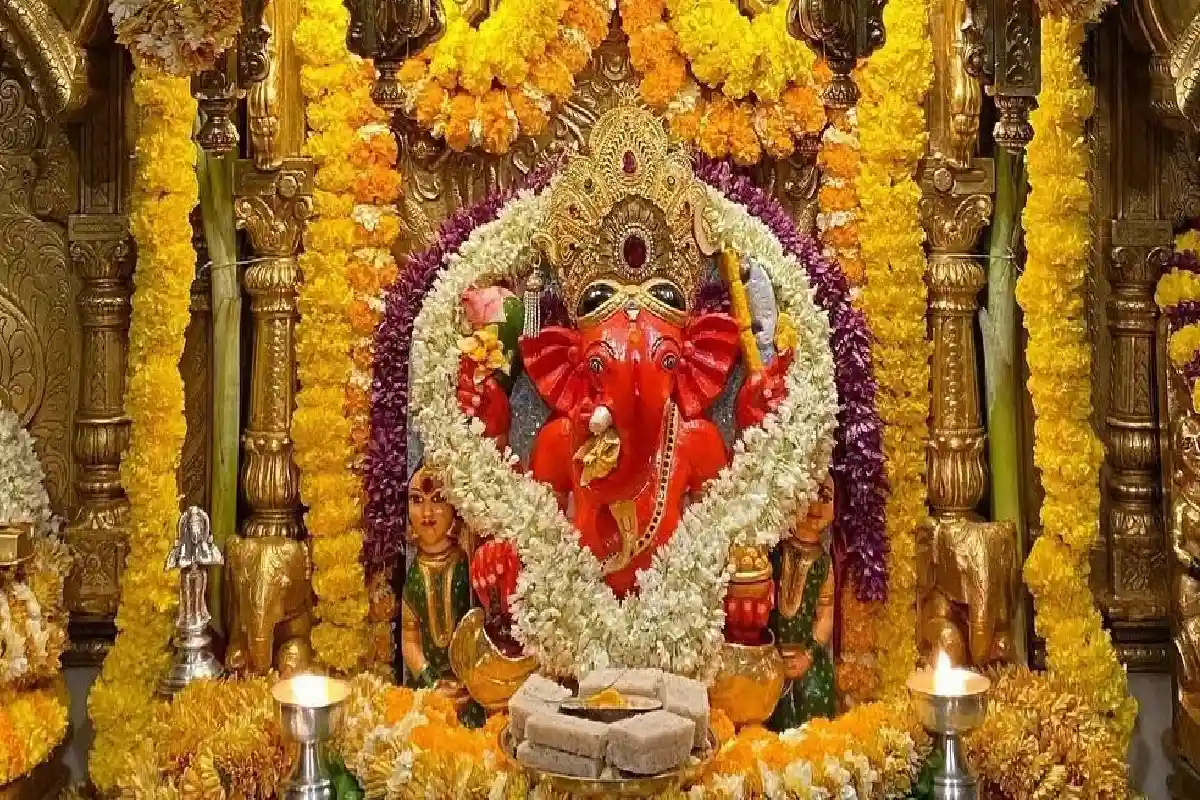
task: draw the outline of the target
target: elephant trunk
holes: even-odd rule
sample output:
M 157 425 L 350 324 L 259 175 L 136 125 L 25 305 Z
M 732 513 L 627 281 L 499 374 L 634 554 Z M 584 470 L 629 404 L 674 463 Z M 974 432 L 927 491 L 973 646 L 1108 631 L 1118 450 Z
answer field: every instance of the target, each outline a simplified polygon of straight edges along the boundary
M 273 664 L 274 629 L 275 625 L 274 618 L 268 619 L 265 614 L 255 614 L 250 621 L 247 639 L 247 658 L 249 670 L 252 674 L 264 674 L 270 670 Z
M 971 663 L 980 666 L 988 664 L 991 659 L 993 639 L 996 625 L 995 612 L 996 610 L 986 598 L 981 598 L 976 602 L 971 604 L 969 610 L 969 646 Z

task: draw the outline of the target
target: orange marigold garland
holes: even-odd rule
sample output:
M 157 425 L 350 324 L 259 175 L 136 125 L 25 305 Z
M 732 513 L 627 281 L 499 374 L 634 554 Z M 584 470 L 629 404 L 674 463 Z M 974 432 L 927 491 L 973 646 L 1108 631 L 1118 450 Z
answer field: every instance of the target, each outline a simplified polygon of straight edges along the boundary
M 843 110 L 829 109 L 829 124 L 822 136 L 821 146 L 818 155 L 818 166 L 821 172 L 821 182 L 818 194 L 818 212 L 817 225 L 825 256 L 839 263 L 852 286 L 861 285 L 865 275 L 859 238 L 858 222 L 860 214 L 858 194 L 855 185 L 861 162 L 856 109 Z
M 682 10 L 676 2 L 670 6 L 665 0 L 620 0 L 619 9 L 624 32 L 628 38 L 632 65 L 640 76 L 639 90 L 645 103 L 668 117 L 674 135 L 715 158 L 732 157 L 738 164 L 755 164 L 765 155 L 781 159 L 791 155 L 803 139 L 819 135 L 826 121 L 812 68 L 815 58 L 800 41 L 784 45 L 793 62 L 769 79 L 762 76 L 734 78 L 729 72 L 717 69 L 711 58 L 699 63 L 707 78 L 722 84 L 727 91 L 703 89 L 693 72 L 698 62 L 690 62 L 679 37 L 690 38 L 690 32 L 704 26 L 680 25 L 674 13 Z M 771 10 L 763 27 L 778 25 L 780 35 L 787 36 L 779 10 Z M 707 15 L 705 7 L 689 8 L 691 17 Z M 692 48 L 698 53 L 705 44 L 698 42 Z
M 881 608 L 871 608 L 881 691 L 885 694 L 900 692 L 916 661 L 916 532 L 927 516 L 925 483 L 930 345 L 927 337 L 924 235 L 918 207 L 921 191 L 913 178 L 925 147 L 924 99 L 932 78 L 932 51 L 927 32 L 927 0 L 891 0 L 883 11 L 888 42 L 868 60 L 857 76 L 863 96 L 858 108 L 861 165 L 855 187 L 861 202 L 860 240 L 866 278 L 860 297 L 874 334 L 873 353 L 879 387 L 878 406 L 884 424 L 883 441 L 890 492 L 887 508 L 887 533 L 890 546 L 888 600 Z
M 584 68 L 608 31 L 609 6 L 601 0 L 507 0 L 475 28 L 458 3 L 446 3 L 447 27 L 443 37 L 404 64 L 398 75 L 407 113 L 456 151 L 478 146 L 493 154 L 505 154 L 519 136 L 537 136 L 545 131 L 553 104 L 567 99 L 572 94 L 576 75 Z
M 314 195 L 315 218 L 307 230 L 301 264 L 305 279 L 299 291 L 301 321 L 297 329 L 298 393 L 292 431 L 309 533 L 312 537 L 313 587 L 318 599 L 312 643 L 319 660 L 335 670 L 346 671 L 390 660 L 387 613 L 389 595 L 375 586 L 373 605 L 362 563 L 363 538 L 361 465 L 365 449 L 370 368 L 369 338 L 378 318 L 378 294 L 396 270 L 389 248 L 400 231 L 394 204 L 402 185 L 394 166 L 399 152 L 383 111 L 374 105 L 369 96 L 374 67 L 350 53 L 343 44 L 349 22 L 348 12 L 338 0 L 303 0 L 301 21 L 295 32 L 299 52 L 306 55 L 301 74 L 310 131 L 305 148 L 317 164 Z

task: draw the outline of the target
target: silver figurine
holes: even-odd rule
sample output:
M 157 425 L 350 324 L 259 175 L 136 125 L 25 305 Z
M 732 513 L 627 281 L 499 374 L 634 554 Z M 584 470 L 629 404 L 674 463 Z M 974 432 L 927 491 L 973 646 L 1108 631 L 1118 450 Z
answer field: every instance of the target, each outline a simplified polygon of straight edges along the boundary
M 165 696 L 172 696 L 194 680 L 221 677 L 225 671 L 210 649 L 212 639 L 207 629 L 212 618 L 207 606 L 207 567 L 224 563 L 221 552 L 213 541 L 209 516 L 201 509 L 192 505 L 181 516 L 178 523 L 176 541 L 166 560 L 165 569 L 180 569 L 179 606 L 172 643 L 174 653 L 171 667 L 159 683 L 158 693 Z

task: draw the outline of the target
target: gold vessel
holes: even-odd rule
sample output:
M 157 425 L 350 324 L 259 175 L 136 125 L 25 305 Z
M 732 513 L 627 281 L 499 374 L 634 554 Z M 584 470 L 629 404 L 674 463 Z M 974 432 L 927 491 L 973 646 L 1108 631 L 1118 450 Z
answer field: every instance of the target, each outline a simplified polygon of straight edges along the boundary
M 453 672 L 465 685 L 473 698 L 489 713 L 505 710 L 510 699 L 525 680 L 536 668 L 536 661 L 531 657 L 510 658 L 502 653 L 491 640 L 484 627 L 484 611 L 476 607 L 463 617 L 456 629 L 450 647 L 450 659 Z
M 0 525 L 0 567 L 12 567 L 20 565 L 32 557 L 33 553 L 32 539 L 33 523 L 24 522 Z
M 763 724 L 773 713 L 785 684 L 784 662 L 773 639 L 764 645 L 750 646 L 726 642 L 719 653 L 720 664 L 717 676 L 709 690 L 711 706 L 726 713 L 735 726 Z

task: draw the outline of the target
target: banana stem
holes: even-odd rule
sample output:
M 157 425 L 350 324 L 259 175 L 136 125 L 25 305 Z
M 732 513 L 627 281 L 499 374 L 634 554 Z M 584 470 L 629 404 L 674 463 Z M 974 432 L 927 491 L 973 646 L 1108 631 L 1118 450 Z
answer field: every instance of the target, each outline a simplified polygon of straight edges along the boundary
M 240 424 L 240 349 L 241 299 L 233 205 L 233 154 L 216 156 L 202 152 L 199 157 L 200 199 L 204 233 L 211 262 L 212 352 L 212 429 L 210 511 L 214 540 L 224 552 L 226 542 L 237 530 L 238 467 Z M 215 627 L 222 630 L 221 597 L 222 574 L 219 569 L 212 569 L 209 581 L 209 601 Z
M 1018 338 L 1015 287 L 1017 272 L 1016 255 L 1021 233 L 1020 221 L 1026 194 L 1026 180 L 1023 159 L 996 147 L 995 158 L 997 188 L 994 219 L 991 227 L 988 260 L 987 307 L 981 317 L 988 423 L 992 519 L 1013 522 L 1016 530 L 1016 550 L 1022 562 L 1025 527 L 1021 491 L 1022 458 L 1020 436 L 1017 348 Z M 1018 656 L 1023 662 L 1026 657 L 1026 611 L 1024 602 L 1016 602 L 1014 619 Z

